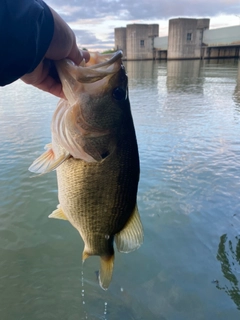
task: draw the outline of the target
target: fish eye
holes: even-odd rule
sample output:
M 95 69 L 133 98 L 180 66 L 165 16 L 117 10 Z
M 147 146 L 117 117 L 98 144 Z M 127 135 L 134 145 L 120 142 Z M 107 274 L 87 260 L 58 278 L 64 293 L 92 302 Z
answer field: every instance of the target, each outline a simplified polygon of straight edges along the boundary
M 126 93 L 122 88 L 118 87 L 114 89 L 112 93 L 114 99 L 119 101 L 124 99 L 124 101 L 126 97 Z

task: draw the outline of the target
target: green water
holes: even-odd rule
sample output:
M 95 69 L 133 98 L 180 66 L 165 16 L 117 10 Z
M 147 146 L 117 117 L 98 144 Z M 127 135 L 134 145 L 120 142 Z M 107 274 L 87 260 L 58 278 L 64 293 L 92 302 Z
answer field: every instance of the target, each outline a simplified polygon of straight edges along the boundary
M 114 273 L 110 289 L 105 292 L 98 285 L 96 273 L 99 266 L 98 256 L 88 259 L 82 269 L 81 260 L 83 243 L 76 230 L 66 221 L 51 220 L 47 217 L 58 205 L 55 173 L 31 179 L 27 169 L 33 160 L 42 153 L 44 145 L 50 142 L 50 121 L 58 99 L 18 82 L 0 90 L 0 320 L 76 320 L 83 319 L 170 320 L 227 319 L 236 320 L 240 318 L 240 115 L 240 61 L 229 60 L 215 61 L 130 62 L 126 63 L 129 79 L 130 100 L 138 139 L 141 164 L 141 177 L 138 196 L 138 204 L 145 232 L 145 241 L 140 249 L 130 254 L 116 254 Z

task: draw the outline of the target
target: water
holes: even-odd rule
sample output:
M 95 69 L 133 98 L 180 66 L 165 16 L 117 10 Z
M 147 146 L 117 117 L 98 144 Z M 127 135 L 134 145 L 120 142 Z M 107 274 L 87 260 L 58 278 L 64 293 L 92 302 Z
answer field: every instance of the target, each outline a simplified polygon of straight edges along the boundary
M 58 203 L 55 172 L 31 180 L 27 168 L 43 150 L 43 146 L 50 142 L 50 121 L 58 99 L 18 82 L 0 89 L 0 297 L 0 319 L 9 320 L 53 320 L 102 319 L 106 320 L 125 319 L 134 320 L 239 319 L 240 315 L 240 110 L 240 61 L 226 60 L 218 61 L 127 62 L 126 66 L 129 77 L 130 98 L 139 146 L 141 165 L 141 177 L 138 196 L 138 203 L 145 231 L 144 245 L 132 254 L 116 254 L 114 273 L 110 288 L 105 293 L 97 283 L 98 256 L 88 259 L 82 268 L 81 259 L 83 244 L 76 230 L 67 222 L 47 219 L 48 215 L 55 209 Z

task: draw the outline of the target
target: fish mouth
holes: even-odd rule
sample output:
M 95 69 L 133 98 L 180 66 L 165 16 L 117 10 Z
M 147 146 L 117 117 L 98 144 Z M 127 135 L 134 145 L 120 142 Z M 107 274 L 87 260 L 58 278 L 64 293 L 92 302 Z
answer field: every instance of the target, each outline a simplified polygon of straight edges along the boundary
M 67 74 L 71 74 L 74 79 L 80 82 L 86 83 L 93 82 L 97 81 L 110 74 L 115 73 L 121 68 L 122 63 L 121 59 L 123 55 L 121 50 L 118 51 L 111 54 L 102 54 L 95 52 L 90 52 L 90 59 L 86 64 L 85 59 L 78 65 L 74 64 L 74 62 L 68 59 L 65 59 L 55 62 L 58 73 L 61 81 L 63 82 L 64 78 Z
M 90 57 L 89 61 L 85 64 L 85 66 L 92 69 L 96 69 L 104 67 L 107 67 L 113 64 L 124 56 L 121 50 L 119 50 L 110 54 L 103 54 L 92 52 L 90 52 Z M 79 64 L 81 65 L 79 66 L 84 65 L 84 62 L 83 62 Z
M 82 85 L 96 82 L 103 79 L 108 76 L 115 74 L 122 68 L 122 58 L 123 54 L 121 50 L 120 50 L 110 54 L 102 54 L 94 52 L 90 52 L 90 60 L 86 63 L 84 59 L 79 66 L 69 59 L 65 59 L 55 62 L 56 68 L 63 87 L 63 91 L 66 97 L 70 104 L 74 102 L 76 96 L 80 92 L 82 92 Z

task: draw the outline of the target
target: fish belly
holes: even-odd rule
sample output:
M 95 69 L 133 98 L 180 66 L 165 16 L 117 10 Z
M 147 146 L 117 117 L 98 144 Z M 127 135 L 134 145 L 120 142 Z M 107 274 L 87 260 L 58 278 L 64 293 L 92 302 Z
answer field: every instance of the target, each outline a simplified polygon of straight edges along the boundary
M 139 171 L 137 156 L 133 157 L 130 151 L 127 153 L 127 157 L 116 150 L 114 153 L 101 162 L 90 163 L 72 158 L 68 159 L 57 169 L 58 189 L 58 193 L 60 205 L 65 215 L 73 226 L 78 230 L 84 242 L 89 255 L 108 255 L 113 254 L 113 239 L 115 234 L 122 230 L 132 213 L 136 204 L 136 199 Z

